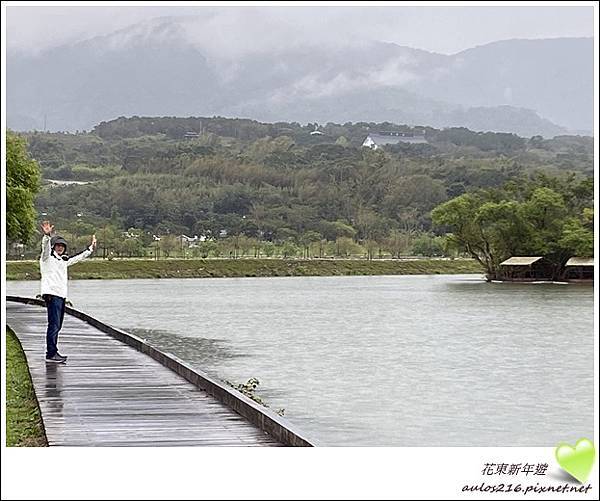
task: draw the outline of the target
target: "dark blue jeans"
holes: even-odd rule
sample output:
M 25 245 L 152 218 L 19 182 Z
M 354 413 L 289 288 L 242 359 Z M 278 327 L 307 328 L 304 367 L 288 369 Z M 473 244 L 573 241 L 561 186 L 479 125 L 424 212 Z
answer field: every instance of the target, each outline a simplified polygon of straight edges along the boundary
M 63 323 L 65 308 L 65 299 L 54 295 L 45 294 L 44 299 L 46 304 L 48 316 L 48 325 L 46 337 L 47 350 L 46 351 L 46 357 L 49 358 L 53 357 L 58 351 L 57 347 L 58 335 Z

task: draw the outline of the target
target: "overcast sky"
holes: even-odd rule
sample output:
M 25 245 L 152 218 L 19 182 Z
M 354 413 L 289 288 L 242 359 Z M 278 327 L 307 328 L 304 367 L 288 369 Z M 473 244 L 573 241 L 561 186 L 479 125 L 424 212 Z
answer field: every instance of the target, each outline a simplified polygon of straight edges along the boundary
M 152 18 L 170 16 L 199 16 L 203 26 L 210 25 L 216 33 L 236 35 L 224 38 L 233 49 L 251 44 L 261 37 L 262 45 L 294 43 L 294 39 L 310 37 L 314 40 L 338 40 L 365 39 L 387 41 L 422 49 L 448 54 L 497 40 L 521 38 L 593 37 L 593 7 L 518 7 L 508 6 L 486 7 L 411 7 L 395 6 L 375 7 L 371 6 L 309 7 L 182 7 L 173 6 L 99 7 L 7 6 L 7 46 L 12 49 L 37 50 L 105 34 Z

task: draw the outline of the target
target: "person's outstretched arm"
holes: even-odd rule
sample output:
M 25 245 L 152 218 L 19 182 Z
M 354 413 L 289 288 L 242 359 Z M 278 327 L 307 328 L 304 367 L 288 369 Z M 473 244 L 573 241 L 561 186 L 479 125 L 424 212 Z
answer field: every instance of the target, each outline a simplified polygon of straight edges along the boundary
M 54 227 L 48 221 L 44 221 L 41 226 L 43 231 L 44 235 L 42 239 L 42 252 L 40 258 L 41 261 L 46 261 L 50 257 L 51 249 L 51 233 Z
M 67 261 L 67 266 L 73 265 L 87 258 L 92 254 L 96 247 L 96 239 L 94 234 L 92 238 L 91 244 L 82 252 L 70 257 Z

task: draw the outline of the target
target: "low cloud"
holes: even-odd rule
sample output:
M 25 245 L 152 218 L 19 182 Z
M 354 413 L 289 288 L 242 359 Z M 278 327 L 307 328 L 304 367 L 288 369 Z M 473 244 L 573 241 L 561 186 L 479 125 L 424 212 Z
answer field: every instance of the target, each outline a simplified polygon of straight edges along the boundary
M 292 93 L 296 95 L 310 96 L 316 98 L 329 96 L 384 86 L 401 86 L 418 81 L 417 75 L 409 70 L 411 59 L 404 56 L 387 61 L 379 67 L 368 67 L 366 71 L 350 73 L 346 72 L 338 73 L 332 78 L 328 78 L 322 75 L 307 75 L 292 86 Z
M 144 23 L 157 18 L 175 18 L 187 37 L 213 54 L 233 58 L 243 55 L 310 45 L 316 47 L 322 44 L 329 46 L 368 40 L 380 40 L 446 54 L 455 53 L 464 49 L 502 39 L 520 38 L 585 37 L 594 36 L 593 7 L 549 6 L 468 6 L 447 7 L 433 6 L 406 7 L 402 6 L 319 6 L 258 7 L 116 6 L 108 5 L 104 6 L 7 6 L 7 45 L 12 49 L 31 51 L 38 51 L 65 43 L 70 43 L 108 34 L 138 23 Z

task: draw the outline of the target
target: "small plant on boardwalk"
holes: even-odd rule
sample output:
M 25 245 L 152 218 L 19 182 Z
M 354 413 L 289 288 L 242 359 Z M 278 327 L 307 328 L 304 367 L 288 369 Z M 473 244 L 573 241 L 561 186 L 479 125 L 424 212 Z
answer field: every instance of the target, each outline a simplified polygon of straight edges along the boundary
M 256 389 L 260 383 L 257 378 L 251 378 L 245 383 L 241 383 L 237 384 L 229 381 L 226 381 L 227 384 L 243 394 L 254 401 L 263 406 L 269 408 L 269 405 L 264 402 L 256 393 Z M 282 408 L 276 411 L 277 415 L 283 416 L 286 409 Z

